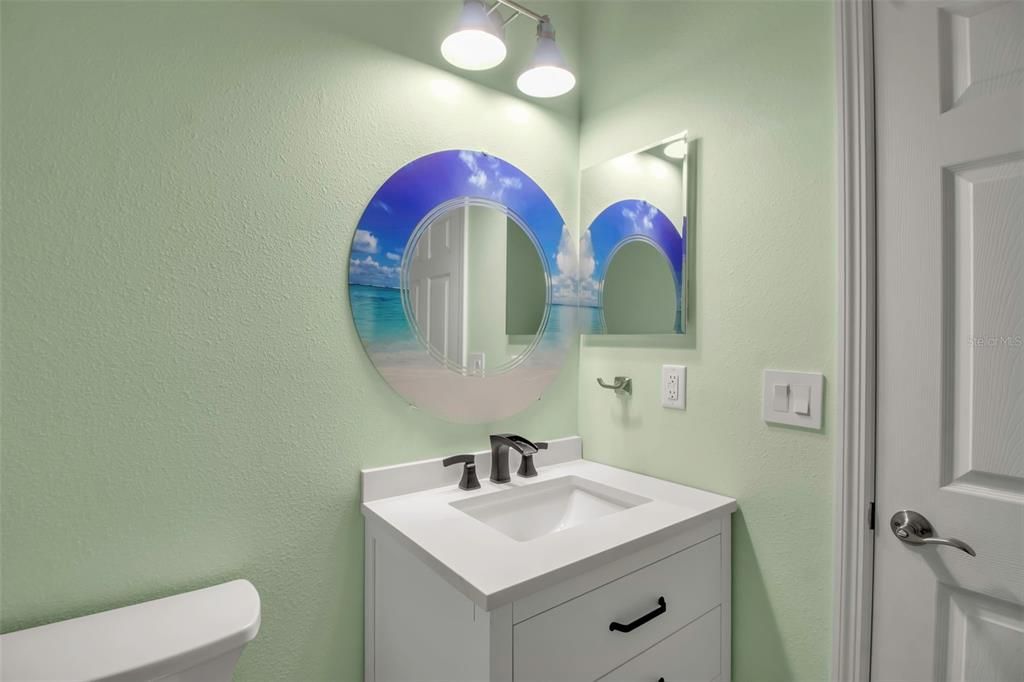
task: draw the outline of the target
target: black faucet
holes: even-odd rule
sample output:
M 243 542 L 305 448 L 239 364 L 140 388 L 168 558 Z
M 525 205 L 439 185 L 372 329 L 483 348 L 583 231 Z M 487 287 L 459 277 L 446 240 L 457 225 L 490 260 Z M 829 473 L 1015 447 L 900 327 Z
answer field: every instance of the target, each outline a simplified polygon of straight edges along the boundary
M 523 437 L 515 434 L 497 434 L 490 436 L 491 452 L 491 469 L 490 480 L 495 483 L 507 483 L 511 480 L 509 472 L 509 452 L 510 448 L 521 454 L 522 458 L 517 474 L 522 477 L 532 477 L 538 475 L 532 461 L 532 456 L 537 452 L 548 447 L 547 443 L 534 443 Z

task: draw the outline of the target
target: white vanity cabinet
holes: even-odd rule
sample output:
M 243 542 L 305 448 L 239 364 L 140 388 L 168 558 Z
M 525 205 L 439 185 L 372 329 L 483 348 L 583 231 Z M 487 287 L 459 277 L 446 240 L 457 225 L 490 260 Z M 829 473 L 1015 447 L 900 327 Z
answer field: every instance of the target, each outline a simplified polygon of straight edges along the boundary
M 440 680 L 557 682 L 582 680 L 672 682 L 709 682 L 729 680 L 730 640 L 730 515 L 726 514 L 690 530 L 487 612 L 479 607 L 377 524 L 367 523 L 365 680 L 379 682 Z M 628 632 L 610 630 L 611 622 L 627 625 L 659 609 L 658 598 L 664 598 L 665 610 Z
M 723 682 L 730 679 L 731 520 L 735 499 L 585 460 L 579 437 L 550 441 L 537 477 L 490 483 L 487 452 L 476 457 L 482 487 L 470 491 L 458 489 L 458 472 L 443 468 L 439 459 L 363 471 L 363 512 L 365 520 L 365 677 L 368 682 L 482 681 L 511 682 Z

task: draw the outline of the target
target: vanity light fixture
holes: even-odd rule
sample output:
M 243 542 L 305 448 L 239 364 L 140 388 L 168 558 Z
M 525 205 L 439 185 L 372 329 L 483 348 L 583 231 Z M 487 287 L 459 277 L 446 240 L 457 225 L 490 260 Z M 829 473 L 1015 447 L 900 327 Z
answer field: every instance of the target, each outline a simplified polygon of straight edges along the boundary
M 674 159 L 685 159 L 688 151 L 687 139 L 684 136 L 684 138 L 670 142 L 662 150 L 665 156 Z
M 555 97 L 571 91 L 577 82 L 574 74 L 568 69 L 564 58 L 555 41 L 555 32 L 549 17 L 535 12 L 511 0 L 498 0 L 488 9 L 483 0 L 464 0 L 463 9 L 456 30 L 442 42 L 441 51 L 445 59 L 456 67 L 468 70 L 483 70 L 495 67 L 503 61 L 507 52 L 504 40 L 504 28 L 521 14 L 537 22 L 537 45 L 529 68 L 518 77 L 517 86 L 524 94 L 539 98 Z M 503 19 L 497 9 L 502 6 L 509 7 L 513 12 L 507 19 Z

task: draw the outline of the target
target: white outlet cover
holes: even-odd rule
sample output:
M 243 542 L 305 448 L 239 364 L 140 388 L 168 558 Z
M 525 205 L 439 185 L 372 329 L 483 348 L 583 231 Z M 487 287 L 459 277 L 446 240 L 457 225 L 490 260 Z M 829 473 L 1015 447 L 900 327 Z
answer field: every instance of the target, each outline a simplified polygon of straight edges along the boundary
M 468 354 L 468 361 L 471 375 L 483 376 L 485 371 L 486 361 L 485 353 L 481 352 Z
M 686 366 L 674 365 L 663 365 L 661 380 L 661 405 L 669 409 L 686 410 L 686 386 L 687 370 Z M 672 392 L 672 378 L 676 379 L 677 392 Z
M 782 424 L 817 430 L 821 429 L 823 414 L 823 375 L 819 373 L 798 372 L 764 369 L 762 405 L 764 422 Z M 785 401 L 776 400 L 778 386 L 786 386 L 789 399 Z M 809 391 L 809 400 L 804 401 Z M 807 414 L 799 414 L 806 409 Z M 784 406 L 784 410 L 776 409 Z

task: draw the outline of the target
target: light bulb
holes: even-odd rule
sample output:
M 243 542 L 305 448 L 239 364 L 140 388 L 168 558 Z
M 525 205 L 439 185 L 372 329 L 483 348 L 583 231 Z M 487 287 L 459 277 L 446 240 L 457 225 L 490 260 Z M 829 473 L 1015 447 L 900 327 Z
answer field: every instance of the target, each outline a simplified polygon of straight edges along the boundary
M 459 68 L 472 71 L 490 69 L 500 64 L 506 56 L 506 46 L 501 40 L 492 34 L 481 30 L 469 29 L 454 32 L 443 41 L 441 47 L 442 54 L 448 62 Z
M 576 81 L 574 75 L 566 69 L 555 66 L 538 66 L 530 69 L 519 76 L 517 83 L 519 90 L 532 97 L 543 98 L 555 97 L 566 93 L 573 89 Z
M 443 41 L 441 47 L 442 56 L 451 64 L 462 69 L 475 71 L 493 68 L 503 61 L 507 53 L 500 24 L 496 23 L 480 0 L 466 0 L 456 30 Z

